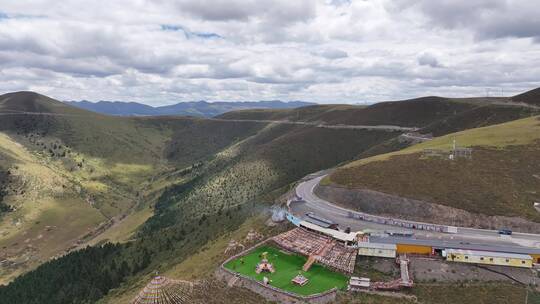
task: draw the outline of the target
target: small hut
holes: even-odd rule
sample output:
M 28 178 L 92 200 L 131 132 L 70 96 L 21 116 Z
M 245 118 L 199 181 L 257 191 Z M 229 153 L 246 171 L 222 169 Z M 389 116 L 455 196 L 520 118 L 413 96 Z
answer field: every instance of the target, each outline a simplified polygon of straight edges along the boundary
M 132 300 L 131 304 L 177 304 L 192 303 L 191 298 L 193 288 L 193 284 L 189 282 L 177 280 L 173 280 L 162 276 L 156 275 L 148 285 Z

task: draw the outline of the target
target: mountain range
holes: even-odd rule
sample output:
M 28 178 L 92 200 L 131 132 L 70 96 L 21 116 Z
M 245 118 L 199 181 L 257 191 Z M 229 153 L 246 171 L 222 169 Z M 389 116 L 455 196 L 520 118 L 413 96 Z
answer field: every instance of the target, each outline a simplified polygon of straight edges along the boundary
M 540 146 L 538 88 L 513 97 L 448 98 L 432 96 L 367 105 L 314 105 L 291 109 L 247 109 L 220 114 L 213 118 L 176 115 L 164 116 L 106 115 L 85 110 L 33 92 L 17 92 L 0 95 L 0 257 L 0 303 L 95 303 L 106 304 L 129 303 L 157 270 L 170 277 L 199 281 L 194 303 L 266 304 L 256 293 L 215 280 L 213 275 L 225 258 L 224 254 L 231 240 L 244 240 L 252 230 L 270 238 L 290 227 L 286 225 L 268 226 L 266 210 L 283 204 L 294 191 L 294 185 L 308 174 L 330 168 L 334 169 L 321 183 L 318 194 L 346 207 L 376 214 L 393 215 L 412 220 L 457 223 L 464 227 L 508 227 L 517 232 L 537 232 L 540 226 L 540 216 L 532 204 L 539 199 Z M 456 303 L 445 301 L 449 288 L 455 294 L 477 293 L 485 303 L 518 303 L 514 300 L 498 302 L 492 300 L 512 292 L 512 284 L 479 283 L 470 288 L 442 281 L 435 287 L 428 281 L 419 281 L 410 292 L 423 303 Z M 445 157 L 424 157 L 423 150 L 449 151 L 455 138 L 459 147 L 473 147 L 472 159 L 461 159 L 451 162 Z M 418 129 L 418 133 L 434 135 L 432 140 L 417 144 L 399 130 L 364 127 L 389 125 Z M 369 194 L 368 204 L 360 205 L 358 197 Z M 520 300 L 526 287 L 515 285 Z M 374 301 L 370 303 L 397 303 L 392 299 L 386 302 Z M 335 303 L 353 303 L 346 298 Z
M 265 101 L 227 102 L 213 102 L 201 101 L 181 102 L 173 105 L 159 106 L 155 107 L 135 102 L 111 101 L 106 101 L 92 102 L 83 100 L 81 101 L 66 101 L 65 103 L 79 108 L 103 114 L 119 116 L 158 116 L 179 115 L 188 116 L 211 117 L 231 111 L 251 109 L 283 109 L 296 108 L 311 105 L 315 105 L 315 103 L 300 101 L 292 101 L 286 102 L 277 100 Z

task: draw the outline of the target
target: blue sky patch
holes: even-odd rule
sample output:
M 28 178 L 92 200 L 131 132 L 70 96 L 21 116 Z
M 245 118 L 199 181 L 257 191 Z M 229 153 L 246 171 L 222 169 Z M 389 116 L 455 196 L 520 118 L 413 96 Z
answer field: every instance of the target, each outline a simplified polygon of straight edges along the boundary
M 186 38 L 189 39 L 193 38 L 193 37 L 197 38 L 206 39 L 220 39 L 224 38 L 220 35 L 215 33 L 207 32 L 195 32 L 188 29 L 182 26 L 178 25 L 162 24 L 160 28 L 164 31 L 168 31 L 183 32 Z

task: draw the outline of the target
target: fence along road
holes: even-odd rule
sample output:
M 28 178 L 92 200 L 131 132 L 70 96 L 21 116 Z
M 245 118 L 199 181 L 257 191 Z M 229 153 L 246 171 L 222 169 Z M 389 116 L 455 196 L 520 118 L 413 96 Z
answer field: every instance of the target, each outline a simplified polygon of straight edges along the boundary
M 502 236 L 498 234 L 498 231 L 492 230 L 458 227 L 455 234 L 431 231 L 404 228 L 400 227 L 367 221 L 350 217 L 350 212 L 357 213 L 358 212 L 338 206 L 317 196 L 314 192 L 315 188 L 326 175 L 321 175 L 317 176 L 313 176 L 309 179 L 302 182 L 296 187 L 296 195 L 303 201 L 297 202 L 292 202 L 290 205 L 292 213 L 296 216 L 302 218 L 306 213 L 311 212 L 338 223 L 341 228 L 349 227 L 354 231 L 370 229 L 381 233 L 387 230 L 394 230 L 398 229 L 414 233 L 414 239 L 420 241 L 428 241 L 435 244 L 439 244 L 443 247 L 447 247 L 453 244 L 459 247 L 466 245 L 468 247 L 476 245 L 496 251 L 513 250 L 519 251 L 529 248 L 540 250 L 540 235 L 536 234 L 520 233 L 513 233 L 512 236 Z M 427 224 L 424 223 L 409 221 L 420 225 Z M 400 239 L 388 237 L 387 239 Z M 393 219 L 397 221 L 402 221 L 399 219 Z

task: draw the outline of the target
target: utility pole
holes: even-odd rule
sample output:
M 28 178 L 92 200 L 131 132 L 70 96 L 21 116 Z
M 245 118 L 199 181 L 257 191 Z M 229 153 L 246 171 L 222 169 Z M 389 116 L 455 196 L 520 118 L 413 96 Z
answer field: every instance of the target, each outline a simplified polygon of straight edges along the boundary
M 452 152 L 450 156 L 450 159 L 453 160 L 456 158 L 456 140 L 454 136 L 453 141 L 453 147 Z

